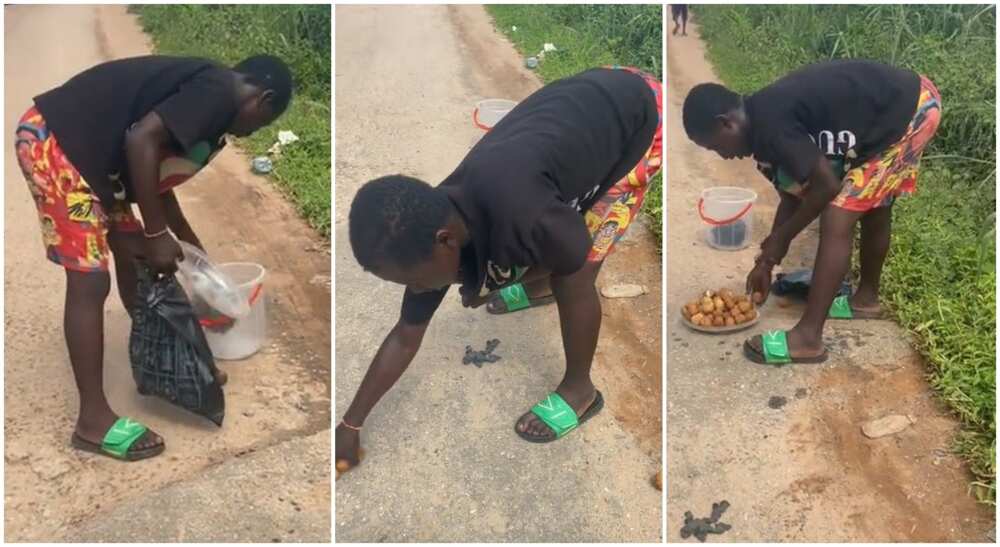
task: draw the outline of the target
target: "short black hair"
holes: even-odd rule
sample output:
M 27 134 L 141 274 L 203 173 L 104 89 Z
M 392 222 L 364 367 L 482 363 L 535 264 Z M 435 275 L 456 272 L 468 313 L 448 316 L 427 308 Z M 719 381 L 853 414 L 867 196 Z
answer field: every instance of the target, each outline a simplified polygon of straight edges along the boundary
M 249 83 L 274 92 L 273 104 L 276 117 L 284 112 L 291 100 L 294 82 L 290 69 L 280 58 L 269 55 L 255 55 L 245 59 L 234 66 L 233 70 L 245 75 Z
M 714 132 L 717 126 L 716 117 L 727 113 L 741 106 L 742 99 L 740 95 L 719 84 L 713 83 L 702 83 L 692 88 L 685 99 L 683 106 L 682 115 L 684 128 L 689 138 L 708 136 Z
M 431 258 L 436 232 L 447 224 L 452 207 L 450 200 L 443 192 L 418 179 L 402 175 L 391 175 L 368 181 L 356 194 L 351 205 L 349 216 L 349 237 L 354 255 L 360 265 L 367 269 L 379 263 L 387 261 L 398 266 L 411 266 Z

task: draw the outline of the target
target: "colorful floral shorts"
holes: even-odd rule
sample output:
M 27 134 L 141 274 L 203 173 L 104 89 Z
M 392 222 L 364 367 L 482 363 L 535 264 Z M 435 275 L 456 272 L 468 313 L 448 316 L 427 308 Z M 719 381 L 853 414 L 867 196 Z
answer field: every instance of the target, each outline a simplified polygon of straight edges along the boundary
M 15 147 L 18 161 L 36 205 L 47 255 L 50 260 L 70 270 L 86 272 L 108 272 L 109 249 L 106 235 L 110 229 L 126 232 L 135 232 L 143 229 L 127 202 L 119 201 L 106 209 L 67 157 L 53 134 L 49 131 L 41 114 L 33 106 L 22 117 L 16 130 Z
M 617 66 L 612 68 L 630 71 L 643 77 L 655 95 L 659 118 L 653 141 L 649 149 L 636 166 L 624 177 L 616 183 L 584 213 L 586 225 L 593 238 L 593 244 L 586 260 L 593 262 L 599 262 L 604 260 L 638 214 L 651 178 L 661 169 L 662 149 L 662 130 L 663 108 L 662 88 L 659 78 L 634 68 Z
M 864 212 L 877 208 L 891 206 L 898 196 L 915 192 L 919 165 L 924 150 L 934 135 L 940 123 L 941 111 L 941 99 L 938 90 L 928 78 L 922 76 L 920 96 L 915 114 L 903 137 L 881 154 L 846 172 L 842 192 L 833 200 L 832 205 L 851 211 Z

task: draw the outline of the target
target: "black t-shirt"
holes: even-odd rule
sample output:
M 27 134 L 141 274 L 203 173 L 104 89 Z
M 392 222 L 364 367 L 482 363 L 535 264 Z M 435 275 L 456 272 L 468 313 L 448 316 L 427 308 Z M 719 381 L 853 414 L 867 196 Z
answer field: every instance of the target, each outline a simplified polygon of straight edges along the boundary
M 117 199 L 134 199 L 128 179 L 124 143 L 126 133 L 131 126 L 151 111 L 158 112 L 180 151 L 205 159 L 221 145 L 222 137 L 236 115 L 235 80 L 231 70 L 204 59 L 161 56 L 145 56 L 107 62 L 82 72 L 61 86 L 35 97 L 34 102 L 70 160 L 100 199 L 107 204 Z
M 903 136 L 916 110 L 920 89 L 920 77 L 915 72 L 865 60 L 844 60 L 812 64 L 793 72 L 745 99 L 745 107 L 750 124 L 752 154 L 757 161 L 781 169 L 794 181 L 805 182 L 821 156 L 844 159 L 847 164 L 858 165 L 884 150 Z
M 476 144 L 457 168 L 440 184 L 468 225 L 473 241 L 462 252 L 462 294 L 484 294 L 517 281 L 529 267 L 538 266 L 562 275 L 573 273 L 583 266 L 592 242 L 581 213 L 589 209 L 613 184 L 626 175 L 639 162 L 652 143 L 658 121 L 655 96 L 643 78 L 626 70 L 595 69 L 549 84 L 522 101 Z M 405 291 L 401 316 L 409 323 L 424 323 L 432 316 L 448 289 L 418 295 Z

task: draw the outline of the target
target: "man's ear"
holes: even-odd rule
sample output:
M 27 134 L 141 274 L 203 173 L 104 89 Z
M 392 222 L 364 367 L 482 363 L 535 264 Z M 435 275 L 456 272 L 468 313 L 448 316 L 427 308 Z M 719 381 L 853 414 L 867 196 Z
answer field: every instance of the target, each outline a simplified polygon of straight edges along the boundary
M 730 114 L 726 113 L 715 116 L 716 121 L 722 129 L 728 132 L 734 131 L 736 127 L 736 122 Z
M 435 235 L 435 242 L 445 246 L 450 249 L 453 250 L 458 248 L 458 238 L 446 227 L 438 230 Z
M 258 99 L 259 104 L 271 106 L 273 110 L 273 103 L 275 95 L 275 91 L 271 89 L 265 89 L 260 95 Z

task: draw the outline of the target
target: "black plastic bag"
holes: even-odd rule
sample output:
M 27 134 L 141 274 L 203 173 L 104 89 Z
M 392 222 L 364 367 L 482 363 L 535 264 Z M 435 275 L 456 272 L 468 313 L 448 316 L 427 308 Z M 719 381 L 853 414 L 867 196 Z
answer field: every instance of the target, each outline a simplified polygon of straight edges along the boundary
M 777 274 L 776 279 L 772 285 L 771 289 L 774 294 L 781 296 L 794 296 L 804 299 L 808 297 L 808 293 L 811 286 L 813 270 L 805 269 L 795 271 L 788 273 L 781 273 Z M 852 292 L 851 284 L 848 280 L 844 280 L 838 290 L 837 296 L 850 296 Z
M 214 375 L 215 362 L 201 326 L 183 289 L 173 275 L 156 278 L 144 265 L 138 264 L 138 286 L 129 345 L 130 360 L 134 379 L 140 394 L 158 396 L 176 405 L 203 416 L 221 427 L 225 410 L 224 394 Z

